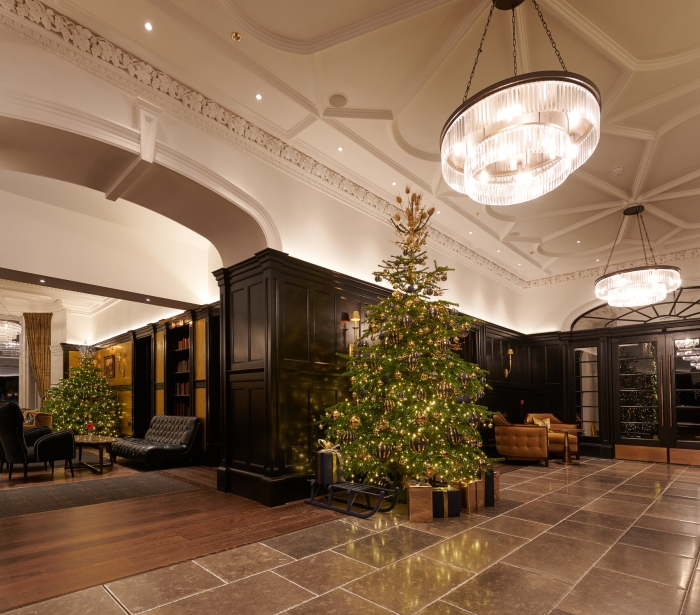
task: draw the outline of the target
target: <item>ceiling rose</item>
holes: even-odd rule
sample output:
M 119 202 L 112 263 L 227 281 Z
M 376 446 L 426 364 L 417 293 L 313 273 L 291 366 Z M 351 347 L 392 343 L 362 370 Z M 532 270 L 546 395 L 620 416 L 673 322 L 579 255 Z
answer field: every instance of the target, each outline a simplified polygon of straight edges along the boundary
M 623 212 L 624 216 L 636 216 L 645 262 L 645 266 L 621 270 L 610 274 L 606 274 L 625 219 L 623 217 L 607 263 L 604 271 L 604 275 L 596 280 L 595 287 L 596 297 L 615 307 L 635 307 L 653 304 L 664 300 L 669 292 L 677 290 L 681 286 L 680 269 L 676 267 L 657 265 L 655 259 L 642 214 L 644 210 L 644 205 L 636 205 L 626 208 Z M 649 252 L 651 259 L 647 255 L 647 246 Z
M 534 199 L 556 188 L 594 152 L 600 138 L 600 94 L 594 83 L 581 75 L 568 72 L 536 1 L 532 0 L 563 70 L 517 74 L 517 46 L 515 34 L 515 8 L 525 0 L 493 0 L 462 104 L 452 114 L 443 128 L 440 139 L 443 178 L 452 188 L 483 204 L 497 206 L 516 204 Z M 470 87 L 494 9 L 512 11 L 514 76 L 491 86 L 469 98 Z

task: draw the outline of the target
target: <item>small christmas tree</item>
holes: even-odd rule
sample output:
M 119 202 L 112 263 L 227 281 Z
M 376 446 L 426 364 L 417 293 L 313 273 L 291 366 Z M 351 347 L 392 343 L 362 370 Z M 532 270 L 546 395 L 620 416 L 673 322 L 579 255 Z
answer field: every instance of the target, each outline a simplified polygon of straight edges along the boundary
M 384 261 L 374 278 L 378 282 L 385 278 L 393 285 L 394 293 L 366 311 L 367 328 L 357 343 L 353 356 L 341 355 L 346 358 L 352 398 L 329 408 L 320 422 L 328 440 L 340 444 L 347 477 L 373 483 L 397 485 L 406 478 L 436 477 L 443 481 L 474 478 L 479 470 L 490 466 L 481 448 L 480 423 L 491 424 L 491 412 L 476 403 L 484 394 L 486 372 L 456 355 L 475 320 L 459 314 L 455 304 L 439 299 L 443 292 L 440 283 L 446 281 L 449 268 L 435 265 L 432 269 L 426 266 L 427 255 L 424 249 L 434 208 L 425 210 L 420 196 L 406 187 L 407 203 L 404 211 L 392 218 L 400 254 Z M 397 196 L 398 205 L 403 205 L 403 197 Z
M 118 436 L 120 432 L 119 426 L 121 422 L 121 406 L 114 391 L 95 363 L 95 347 L 85 345 L 80 347 L 79 365 L 70 369 L 70 377 L 63 379 L 48 391 L 41 410 L 53 414 L 53 430 L 71 430 L 77 435 L 89 434 L 107 436 Z

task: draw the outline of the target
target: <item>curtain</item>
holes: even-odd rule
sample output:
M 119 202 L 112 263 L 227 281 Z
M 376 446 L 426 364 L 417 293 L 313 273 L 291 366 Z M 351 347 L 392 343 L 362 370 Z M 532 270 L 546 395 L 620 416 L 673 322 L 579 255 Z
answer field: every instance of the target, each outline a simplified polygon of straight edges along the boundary
M 24 313 L 25 332 L 30 362 L 40 399 L 43 399 L 50 385 L 51 357 L 50 345 L 51 341 L 51 327 L 52 313 Z

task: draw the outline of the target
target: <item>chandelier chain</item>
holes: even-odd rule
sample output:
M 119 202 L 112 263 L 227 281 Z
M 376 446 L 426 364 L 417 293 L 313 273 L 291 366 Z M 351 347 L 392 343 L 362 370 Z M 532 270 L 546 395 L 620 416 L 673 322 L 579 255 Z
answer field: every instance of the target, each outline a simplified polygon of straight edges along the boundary
M 536 0 L 532 0 L 539 17 L 548 37 L 562 68 L 566 72 L 568 72 L 562 57 L 558 49 L 551 33 Z
M 517 76 L 518 72 L 517 71 L 517 51 L 516 44 L 517 46 L 516 35 L 515 7 L 512 10 L 512 18 L 513 54 L 514 72 L 514 76 Z
M 649 237 L 646 226 L 644 222 L 642 213 L 638 214 L 638 216 L 641 221 L 641 224 L 644 230 L 644 231 L 649 249 L 652 258 L 652 262 L 655 266 L 656 264 L 655 255 L 654 255 L 652 246 Z
M 642 226 L 640 216 L 641 215 L 637 214 L 637 219 L 640 236 L 640 239 L 642 244 L 643 254 L 646 266 L 649 266 L 649 264 L 644 241 L 644 238 L 642 234 Z
M 478 64 L 479 56 L 482 52 L 482 48 L 495 6 L 495 4 L 492 4 L 484 31 L 482 35 L 480 43 L 474 62 L 471 72 L 469 80 L 463 99 L 464 103 L 468 98 L 469 92 L 477 64 Z
M 609 267 L 610 263 L 613 253 L 618 241 L 620 234 L 625 218 L 623 216 L 619 227 L 616 236 L 615 240 L 603 273 L 603 276 L 605 276 Z

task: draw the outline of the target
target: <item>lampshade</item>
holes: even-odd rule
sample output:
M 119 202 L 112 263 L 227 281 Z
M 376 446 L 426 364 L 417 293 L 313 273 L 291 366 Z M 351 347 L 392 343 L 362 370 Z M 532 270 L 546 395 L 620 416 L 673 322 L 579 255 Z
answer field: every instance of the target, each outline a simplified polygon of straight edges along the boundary
M 602 276 L 596 280 L 595 287 L 596 297 L 607 302 L 611 307 L 635 307 L 653 304 L 664 300 L 669 292 L 677 290 L 681 286 L 680 269 L 676 267 L 655 265 L 651 267 L 640 267 L 622 270 Z
M 355 322 L 359 322 L 361 319 L 358 311 L 353 311 L 352 315 L 350 319 L 351 321 Z
M 536 198 L 556 188 L 591 156 L 600 139 L 600 94 L 595 84 L 583 76 L 565 71 L 546 71 L 518 75 L 495 84 L 468 99 L 450 116 L 441 133 L 441 157 L 443 177 L 450 187 L 485 205 L 499 206 L 520 203 Z

